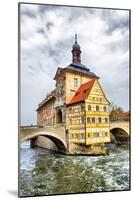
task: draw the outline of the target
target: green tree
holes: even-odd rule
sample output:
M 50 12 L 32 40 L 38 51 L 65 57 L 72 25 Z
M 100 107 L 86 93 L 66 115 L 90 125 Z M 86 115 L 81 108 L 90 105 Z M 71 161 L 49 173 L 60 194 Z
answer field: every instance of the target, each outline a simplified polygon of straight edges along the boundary
M 119 118 L 119 113 L 123 112 L 123 109 L 122 108 L 117 106 L 112 103 L 114 102 L 111 102 L 110 107 L 110 121 L 117 121 Z

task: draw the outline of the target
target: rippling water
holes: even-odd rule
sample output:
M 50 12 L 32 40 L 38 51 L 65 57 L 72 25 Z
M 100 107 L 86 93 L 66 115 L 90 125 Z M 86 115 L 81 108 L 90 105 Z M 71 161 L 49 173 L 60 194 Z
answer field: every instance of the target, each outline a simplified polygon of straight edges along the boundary
M 108 191 L 125 190 L 129 190 L 129 151 L 128 147 L 124 146 L 115 148 L 110 150 L 110 154 L 105 156 L 71 156 L 56 154 L 42 148 L 37 148 L 31 149 L 28 142 L 21 145 L 20 156 L 20 196 L 28 196 L 47 195 L 54 194 L 77 193 L 89 192 Z

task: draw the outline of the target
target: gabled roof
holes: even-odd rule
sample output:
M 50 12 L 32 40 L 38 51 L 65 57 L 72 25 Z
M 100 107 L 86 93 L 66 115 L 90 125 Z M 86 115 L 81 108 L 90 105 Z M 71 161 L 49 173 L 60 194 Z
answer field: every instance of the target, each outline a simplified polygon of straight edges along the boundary
M 76 103 L 81 102 L 87 99 L 90 93 L 96 79 L 95 78 L 85 83 L 80 86 L 71 100 L 68 104 L 69 106 L 69 104 L 73 104 Z

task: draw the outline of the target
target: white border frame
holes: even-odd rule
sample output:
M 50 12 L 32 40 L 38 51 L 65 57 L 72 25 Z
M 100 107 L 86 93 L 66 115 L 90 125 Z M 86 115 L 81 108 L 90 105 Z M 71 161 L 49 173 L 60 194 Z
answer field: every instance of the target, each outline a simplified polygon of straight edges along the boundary
M 18 169 L 17 165 L 18 161 L 18 140 L 17 142 L 18 134 L 18 99 L 18 64 L 17 60 L 18 54 L 18 26 L 18 0 L 11 1 L 5 0 L 1 1 L 0 12 L 0 23 L 1 27 L 0 36 L 0 47 L 1 56 L 0 61 L 1 63 L 0 68 L 1 72 L 0 75 L 2 75 L 0 79 L 1 82 L 0 87 L 1 95 L 0 102 L 1 110 L 0 116 L 1 128 L 0 135 L 1 133 L 0 152 L 0 199 L 4 200 L 8 200 L 17 199 L 17 190 L 18 186 L 17 179 Z M 94 7 L 98 7 L 119 8 L 131 9 L 131 41 L 134 41 L 134 21 L 134 7 L 132 0 L 108 0 L 70 0 L 31 0 L 27 1 L 23 0 L 22 2 L 37 3 L 44 3 L 62 5 L 73 5 Z M 131 191 L 98 193 L 79 194 L 69 195 L 34 197 L 34 198 L 38 200 L 45 198 L 51 200 L 67 200 L 78 199 L 84 200 L 88 199 L 93 200 L 97 199 L 97 198 L 105 200 L 109 199 L 110 200 L 122 199 L 123 200 L 129 199 L 129 200 L 133 199 L 134 193 L 133 166 L 133 150 L 131 151 L 132 159 L 132 164 Z M 131 61 L 132 59 L 131 68 L 131 82 L 132 90 L 131 95 L 132 123 L 131 121 L 132 127 L 131 132 L 134 133 L 133 119 L 134 95 L 133 88 L 134 78 L 133 80 L 134 72 L 133 67 L 134 61 L 133 54 L 134 46 L 132 42 Z M 132 134 L 131 144 L 134 143 Z M 33 197 L 25 198 L 26 199 L 33 199 Z

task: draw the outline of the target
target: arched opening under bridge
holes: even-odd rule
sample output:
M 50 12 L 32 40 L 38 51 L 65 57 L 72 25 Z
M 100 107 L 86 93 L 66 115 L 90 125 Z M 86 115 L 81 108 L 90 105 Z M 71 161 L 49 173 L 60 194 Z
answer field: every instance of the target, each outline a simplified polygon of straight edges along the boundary
M 121 145 L 122 144 L 129 144 L 130 140 L 130 138 L 128 134 L 124 129 L 120 128 L 114 128 L 109 131 L 112 133 L 111 136 L 111 141 L 116 143 L 117 144 Z
M 30 139 L 31 141 L 31 147 L 39 146 L 35 143 L 37 142 L 37 138 L 41 136 L 48 139 L 54 143 L 57 148 L 56 151 L 60 153 L 66 153 L 67 151 L 65 144 L 58 138 L 55 137 L 50 135 L 39 135 L 35 137 Z M 53 150 L 52 148 L 51 150 Z M 45 146 L 44 147 L 45 149 Z

